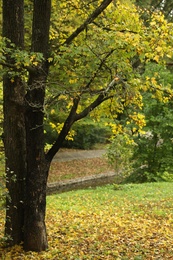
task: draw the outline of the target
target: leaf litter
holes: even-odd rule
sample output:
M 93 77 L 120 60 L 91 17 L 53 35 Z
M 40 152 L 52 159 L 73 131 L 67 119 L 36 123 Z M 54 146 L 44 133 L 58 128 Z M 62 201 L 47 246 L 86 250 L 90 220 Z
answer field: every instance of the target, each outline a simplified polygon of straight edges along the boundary
M 66 162 L 53 161 L 51 165 L 50 172 L 48 180 L 49 183 L 54 182 L 56 182 L 64 180 L 71 179 L 93 175 L 103 173 L 110 171 L 112 171 L 112 169 L 109 165 L 106 158 L 93 158 L 89 159 L 80 160 L 64 161 Z
M 48 251 L 40 253 L 28 252 L 23 252 L 20 246 L 16 246 L 11 249 L 4 249 L 2 252 L 2 259 L 12 259 L 16 260 L 31 259 L 44 259 L 81 260 L 85 259 L 89 260 L 106 259 L 118 259 L 126 260 L 131 259 L 135 260 L 154 259 L 158 260 L 169 259 L 173 259 L 173 200 L 172 183 L 153 184 L 123 185 L 122 189 L 117 191 L 113 190 L 113 185 L 78 191 L 74 191 L 56 195 L 48 196 L 48 200 L 47 217 L 46 217 L 49 247 Z M 153 198 L 151 195 L 152 190 L 154 194 Z M 1 236 L 2 234 L 2 224 L 1 227 Z

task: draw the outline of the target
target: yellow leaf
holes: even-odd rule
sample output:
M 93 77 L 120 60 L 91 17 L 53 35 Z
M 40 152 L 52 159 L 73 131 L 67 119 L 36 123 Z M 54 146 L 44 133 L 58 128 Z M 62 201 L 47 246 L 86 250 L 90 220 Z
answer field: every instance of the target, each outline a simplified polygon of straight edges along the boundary
M 50 58 L 49 56 L 48 61 L 50 64 L 53 60 L 53 58 L 51 57 Z
M 34 64 L 33 65 L 37 66 L 38 64 L 38 62 L 36 61 L 32 63 Z

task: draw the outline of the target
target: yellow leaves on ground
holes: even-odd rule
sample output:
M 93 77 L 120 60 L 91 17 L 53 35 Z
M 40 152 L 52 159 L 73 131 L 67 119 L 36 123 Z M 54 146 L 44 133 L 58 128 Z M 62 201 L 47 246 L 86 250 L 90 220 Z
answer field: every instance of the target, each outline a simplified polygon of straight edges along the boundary
M 38 259 L 85 260 L 83 259 L 92 260 L 102 259 L 117 260 L 146 260 L 173 259 L 173 202 L 172 183 L 149 183 L 151 184 L 133 185 L 124 185 L 118 190 L 113 190 L 113 185 L 92 189 L 69 192 L 48 197 L 47 226 L 49 245 L 48 251 L 37 254 L 32 252 L 25 253 L 17 246 L 2 252 L 2 259 L 12 259 L 16 260 L 31 259 L 40 260 Z
M 59 244 L 58 255 L 60 259 L 133 259 L 138 256 L 141 259 L 158 259 L 159 256 L 163 258 L 173 255 L 172 244 L 173 241 L 172 236 L 173 232 L 172 215 L 169 211 L 165 211 L 164 207 L 173 202 L 172 198 L 160 201 L 141 200 L 140 202 L 135 200 L 135 189 L 132 193 L 133 186 L 129 186 L 124 195 L 122 191 L 116 194 L 104 189 L 103 194 L 99 189 L 88 191 L 87 193 L 77 192 L 67 195 L 65 200 L 63 196 L 56 196 L 65 209 L 65 202 L 69 205 L 65 211 L 61 209 L 59 212 L 54 211 L 51 216 L 52 226 L 47 230 L 52 234 L 52 230 L 56 225 L 58 233 L 54 234 L 54 240 L 51 249 L 57 251 L 57 243 Z M 143 194 L 149 197 L 151 196 L 151 190 Z M 156 188 L 155 193 L 162 191 Z M 130 196 L 134 197 L 133 200 L 129 200 Z M 50 196 L 49 201 L 53 202 Z M 52 208 L 56 208 L 55 203 Z M 70 202 L 66 202 L 67 198 Z M 155 188 L 153 186 L 153 193 Z
M 102 173 L 113 170 L 111 166 L 109 165 L 107 160 L 106 157 L 102 157 L 104 158 L 96 158 L 81 160 L 75 160 L 62 162 L 54 160 L 52 161 L 48 180 L 49 183 L 54 182 L 62 181 L 65 180 L 88 176 Z

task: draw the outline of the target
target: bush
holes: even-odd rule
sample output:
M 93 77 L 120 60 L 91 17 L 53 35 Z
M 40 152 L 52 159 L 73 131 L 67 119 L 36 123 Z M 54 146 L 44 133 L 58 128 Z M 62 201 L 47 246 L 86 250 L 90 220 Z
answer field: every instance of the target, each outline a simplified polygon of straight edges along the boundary
M 65 140 L 63 144 L 63 147 L 69 148 L 86 149 L 91 149 L 95 144 L 100 143 L 106 143 L 109 138 L 110 138 L 111 134 L 111 129 L 106 126 L 105 125 L 105 121 L 95 122 L 88 117 L 88 118 L 81 119 L 83 120 L 77 122 L 73 125 L 71 130 L 75 133 L 72 140 Z M 61 123 L 65 121 L 65 118 L 63 121 L 63 116 L 61 119 L 57 118 L 54 114 L 50 116 L 50 121 L 45 122 L 45 140 L 46 144 L 51 144 L 57 139 L 58 135 L 57 129 L 51 127 L 51 123 L 55 125 L 58 123 L 62 124 Z
M 126 178 L 124 182 L 127 183 L 136 183 L 153 182 L 172 182 L 173 180 L 173 174 L 169 174 L 171 173 L 164 171 L 166 172 L 156 172 L 156 173 L 145 171 L 135 171 Z
M 77 123 L 73 126 L 73 130 L 75 131 L 75 135 L 74 136 L 73 141 L 69 140 L 65 140 L 64 145 L 66 147 L 70 148 L 85 149 L 89 149 L 93 148 L 94 145 L 98 143 L 102 144 L 106 143 L 110 136 L 110 130 L 106 127 L 105 127 L 103 123 L 96 123 L 90 120 L 87 120 L 87 119 Z
M 114 167 L 115 171 L 119 177 L 119 181 L 123 181 L 126 177 L 130 175 L 133 170 L 133 160 L 132 160 L 135 143 L 131 142 L 126 135 L 120 134 L 114 138 L 108 148 L 107 154 L 108 160 L 109 163 Z

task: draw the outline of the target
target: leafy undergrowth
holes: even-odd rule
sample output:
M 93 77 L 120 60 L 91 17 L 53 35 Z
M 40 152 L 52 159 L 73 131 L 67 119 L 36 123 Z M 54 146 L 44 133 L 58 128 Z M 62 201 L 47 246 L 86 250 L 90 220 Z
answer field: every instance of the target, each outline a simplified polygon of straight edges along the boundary
M 53 161 L 51 165 L 48 181 L 49 183 L 54 182 L 56 182 L 68 179 L 72 179 L 80 177 L 84 177 L 87 176 L 106 172 L 112 170 L 112 169 L 108 164 L 106 158 L 94 158 L 90 159 L 80 160 L 75 160 L 63 162 Z
M 1 252 L 1 259 L 12 259 L 16 260 L 33 259 L 76 260 L 118 259 L 127 260 L 131 259 L 135 260 L 154 259 L 160 260 L 167 259 L 173 259 L 173 183 L 149 183 L 151 184 L 122 185 L 115 189 L 113 184 L 93 189 L 74 191 L 61 194 L 48 196 L 47 200 L 48 204 L 47 213 L 47 228 L 49 244 L 49 248 L 47 252 L 37 253 L 29 252 L 25 253 L 19 246 L 14 247 L 10 250 L 7 249 Z M 2 218 L 1 220 L 1 236 L 2 234 Z

